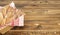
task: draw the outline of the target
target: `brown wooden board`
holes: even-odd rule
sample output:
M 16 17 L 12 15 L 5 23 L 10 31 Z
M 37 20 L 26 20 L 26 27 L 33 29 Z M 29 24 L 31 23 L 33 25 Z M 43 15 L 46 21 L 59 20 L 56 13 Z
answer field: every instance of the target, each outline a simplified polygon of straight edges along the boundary
M 3 35 L 60 35 L 60 30 L 11 30 L 5 34 Z
M 25 18 L 25 22 L 24 23 L 26 24 L 22 27 L 15 27 L 9 31 L 4 34 L 5 35 L 60 35 L 60 0 L 13 0 L 16 5 L 16 7 L 22 10 L 22 12 L 25 12 L 26 13 Z M 0 0 L 0 5 L 3 6 L 10 3 L 12 0 Z M 3 3 L 3 1 L 4 1 L 4 2 Z

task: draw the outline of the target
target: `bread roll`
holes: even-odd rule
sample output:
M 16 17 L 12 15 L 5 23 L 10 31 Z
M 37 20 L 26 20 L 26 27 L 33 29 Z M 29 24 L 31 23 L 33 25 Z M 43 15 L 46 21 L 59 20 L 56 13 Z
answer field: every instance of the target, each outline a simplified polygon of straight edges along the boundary
M 6 15 L 8 11 L 9 5 L 3 7 L 2 12 L 3 16 L 5 16 Z
M 3 15 L 0 11 L 0 25 L 3 19 Z

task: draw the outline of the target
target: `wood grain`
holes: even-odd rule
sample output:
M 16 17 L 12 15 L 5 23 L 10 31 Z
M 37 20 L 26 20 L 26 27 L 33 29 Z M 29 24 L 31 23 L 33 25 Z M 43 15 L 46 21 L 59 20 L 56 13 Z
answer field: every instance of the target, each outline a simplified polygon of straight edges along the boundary
M 47 9 L 49 10 L 41 9 L 21 9 L 23 10 L 21 11 L 26 13 L 25 18 L 25 20 L 59 20 L 60 16 L 60 10 L 53 10 Z
M 53 1 L 55 2 L 51 1 L 47 2 L 43 1 L 41 2 L 43 3 L 40 3 L 41 1 L 14 1 L 16 5 L 19 9 L 20 7 L 31 8 L 60 8 L 60 4 L 56 3 L 58 2 L 60 1 Z M 1 2 L 0 0 L 0 5 L 4 6 L 5 5 L 10 3 L 12 1 L 5 2 L 7 1 Z M 51 3 L 50 4 L 50 2 L 51 2 Z
M 32 5 L 37 4 L 60 4 L 60 1 L 56 0 L 58 1 L 53 0 L 55 1 L 50 0 L 46 0 L 48 1 L 44 0 L 34 1 L 21 1 L 15 0 L 17 1 L 14 0 L 13 2 L 16 4 L 34 4 Z M 5 0 L 4 2 L 0 0 L 0 4 L 7 4 L 12 2 L 12 1 L 8 1 L 8 2 Z
M 2 35 L 9 35 L 7 34 L 12 35 L 60 35 L 60 0 L 13 0 L 16 5 L 17 8 L 21 10 L 22 10 L 22 12 L 26 13 L 25 18 L 24 25 L 25 23 L 24 27 L 15 27 L 6 33 Z M 7 5 L 7 4 L 11 3 L 12 0 L 0 0 L 0 5 L 3 6 Z
M 15 1 L 48 1 L 46 0 L 12 0 Z M 13 1 L 11 0 L 0 0 L 1 1 Z M 50 1 L 60 1 L 60 0 L 47 0 Z
M 45 16 L 50 15 L 60 15 L 59 12 L 60 14 L 60 10 L 52 9 L 19 9 L 23 11 L 21 12 L 25 12 L 27 15 L 32 15 L 30 16 L 35 15 L 35 16 L 38 15 L 36 16 L 41 15 L 47 15 Z M 30 13 L 31 13 L 32 14 L 30 14 Z
M 55 20 L 57 21 L 47 21 L 49 20 L 45 21 L 47 20 L 43 21 L 36 21 L 38 20 L 34 21 L 35 20 L 31 21 L 33 20 L 29 21 L 31 20 L 27 21 L 29 20 L 25 21 L 25 23 L 24 27 L 15 27 L 11 30 L 49 30 L 56 29 L 54 30 L 60 29 L 60 21 Z
M 12 35 L 38 35 L 36 34 L 41 35 L 59 35 L 60 34 L 60 30 L 27 30 L 29 31 L 25 30 L 20 31 L 22 30 L 12 30 L 7 33 L 3 35 L 9 35 L 7 34 Z

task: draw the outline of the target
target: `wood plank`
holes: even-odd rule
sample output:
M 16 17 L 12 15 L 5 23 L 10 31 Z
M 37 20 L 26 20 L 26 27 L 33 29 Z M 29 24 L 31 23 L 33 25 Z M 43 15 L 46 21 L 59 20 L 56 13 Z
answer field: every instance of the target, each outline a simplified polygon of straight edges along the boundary
M 53 20 L 55 21 L 51 20 L 39 20 L 41 21 L 37 20 L 26 20 L 24 21 L 25 23 L 24 22 L 25 25 L 28 24 L 26 25 L 31 24 L 35 24 L 46 25 L 59 25 L 60 23 L 60 21 L 58 20 Z
M 44 1 L 12 1 L 16 4 L 46 4 L 46 2 Z M 1 1 L 0 0 L 0 4 L 7 4 L 13 2 L 11 1 L 7 1 L 9 2 L 5 1 L 3 2 Z
M 38 16 L 27 16 L 26 15 L 25 20 L 60 20 L 59 16 L 58 18 L 54 17 L 46 17 L 42 16 L 44 17 Z
M 13 1 L 17 4 L 60 4 L 60 1 L 53 1 L 49 0 L 45 1 L 46 0 L 34 1 L 15 1 L 15 0 Z M 0 5 L 2 3 L 3 4 L 7 4 L 11 2 L 11 1 L 6 2 L 8 1 L 6 1 L 2 2 L 4 1 L 0 1 Z
M 29 17 L 29 13 L 32 17 L 32 15 L 36 15 L 34 16 L 38 15 L 36 16 L 41 15 L 60 15 L 60 10 L 56 9 L 19 9 L 23 12 L 25 12 Z
M 51 8 L 60 8 L 60 5 L 58 4 L 41 4 L 37 6 L 31 6 L 33 5 L 29 6 L 31 5 L 27 6 L 24 6 L 24 8 L 46 8 L 44 9 Z
M 47 3 L 50 4 L 60 4 L 60 0 L 47 0 Z
M 60 4 L 49 4 L 43 1 L 42 2 L 44 3 L 40 3 L 40 1 L 15 1 L 16 5 L 19 9 L 20 7 L 29 8 L 60 8 Z M 6 2 L 1 2 L 0 0 L 0 5 L 4 5 L 3 6 L 9 3 L 9 2 L 4 1 Z M 10 2 L 11 2 L 11 1 L 10 0 Z
M 59 35 L 60 34 L 60 30 L 21 30 L 23 31 L 19 30 L 12 30 L 3 35 L 17 35 L 15 34 L 20 35 Z
M 60 8 L 47 8 L 49 7 L 45 8 L 41 7 L 42 8 L 31 8 L 33 7 L 30 8 L 26 6 L 27 8 L 22 7 L 20 8 L 16 7 L 19 9 L 28 10 L 35 10 L 33 9 L 38 10 L 60 10 Z
M 42 1 L 42 0 L 13 0 L 13 1 Z M 12 0 L 0 0 L 0 1 L 12 1 Z M 44 1 L 44 0 L 43 1 Z
M 60 1 L 60 0 L 12 0 L 15 1 Z M 1 1 L 13 1 L 11 0 L 0 0 Z
M 25 26 L 23 27 L 15 27 L 11 30 L 53 30 L 54 29 L 55 30 L 60 29 L 60 25 L 43 25 L 39 24 L 35 23 L 37 24 L 25 24 Z
M 47 1 L 49 0 L 46 1 L 42 0 L 44 1 L 41 0 L 39 1 L 13 1 L 15 4 L 34 4 L 32 5 L 36 4 L 40 4 L 38 5 L 43 4 L 60 4 L 60 1 L 49 1 L 51 0 Z M 11 2 L 13 2 L 11 1 L 6 2 L 8 1 L 6 1 L 2 2 L 4 1 L 0 1 L 0 4 L 7 4 Z
M 37 27 L 39 26 L 29 26 L 31 25 L 27 26 L 27 25 L 23 27 L 15 27 L 11 30 L 55 30 L 53 29 L 57 30 L 60 29 L 60 26 L 56 25 L 44 25 Z
M 15 4 L 34 4 L 32 5 L 36 4 L 34 5 L 39 4 L 60 4 L 60 1 L 54 1 L 48 0 L 50 1 L 46 0 L 48 1 L 41 0 L 39 1 L 14 1 Z M 0 4 L 7 4 L 11 2 L 12 1 L 7 1 L 9 2 L 5 1 L 3 2 L 1 1 L 0 0 Z

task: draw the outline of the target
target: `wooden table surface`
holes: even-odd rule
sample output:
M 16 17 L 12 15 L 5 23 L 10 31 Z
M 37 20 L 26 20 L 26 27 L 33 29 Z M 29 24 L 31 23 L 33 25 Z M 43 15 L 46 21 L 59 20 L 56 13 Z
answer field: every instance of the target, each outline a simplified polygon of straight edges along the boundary
M 4 34 L 3 35 L 60 35 L 60 0 L 13 0 L 16 5 L 16 6 L 18 9 L 20 9 L 27 14 L 25 15 L 25 20 L 24 20 L 25 26 L 24 27 L 15 27 L 6 33 Z M 0 4 L 2 6 L 9 4 L 12 0 L 0 0 Z M 1 35 L 2 35 L 2 34 Z

